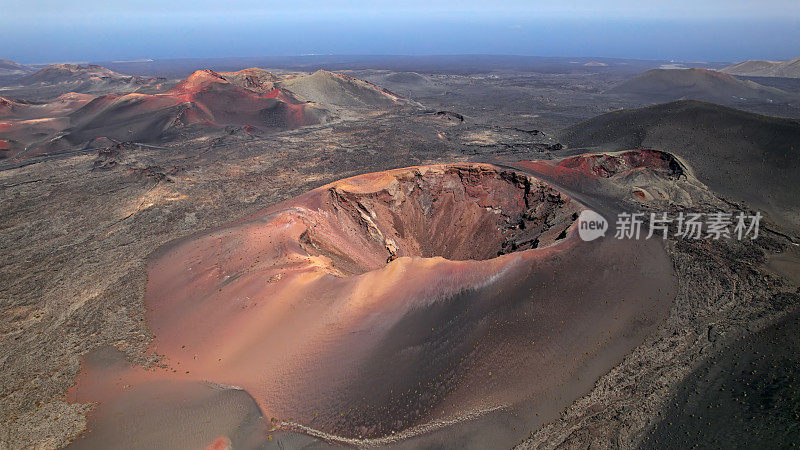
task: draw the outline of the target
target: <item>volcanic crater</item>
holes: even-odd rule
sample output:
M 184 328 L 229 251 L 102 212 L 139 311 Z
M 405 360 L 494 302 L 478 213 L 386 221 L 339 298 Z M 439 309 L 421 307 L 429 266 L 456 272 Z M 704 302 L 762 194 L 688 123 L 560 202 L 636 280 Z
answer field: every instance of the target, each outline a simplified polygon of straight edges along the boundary
M 548 183 L 524 173 L 487 164 L 448 164 L 388 170 L 340 180 L 267 208 L 228 225 L 179 240 L 150 255 L 145 302 L 147 323 L 154 336 L 149 349 L 162 357 L 160 369 L 113 374 L 106 390 L 89 369 L 73 389 L 75 401 L 98 401 L 138 418 L 141 406 L 129 405 L 119 387 L 145 394 L 164 380 L 198 383 L 245 391 L 253 398 L 271 430 L 290 440 L 298 433 L 333 442 L 378 444 L 396 442 L 467 420 L 492 420 L 498 414 L 519 414 L 532 423 L 554 417 L 592 378 L 574 376 L 582 366 L 599 376 L 642 339 L 661 316 L 671 284 L 671 269 L 659 242 L 580 241 L 574 225 L 583 206 Z M 100 411 L 90 419 L 94 437 L 117 426 Z M 144 433 L 156 437 L 160 425 L 135 422 L 131 439 Z M 492 436 L 510 445 L 522 437 L 514 428 Z M 606 261 L 601 276 L 583 275 L 599 261 Z M 640 298 L 642 302 L 624 302 L 625 295 Z M 194 401 L 194 391 L 185 391 L 186 401 Z M 234 431 L 221 432 L 234 440 Z M 617 282 L 624 273 L 629 283 Z
M 332 267 L 344 274 L 364 273 L 399 257 L 442 257 L 449 260 L 487 260 L 510 252 L 549 245 L 566 236 L 566 230 L 577 218 L 580 206 L 546 183 L 519 173 L 484 165 L 449 165 L 408 168 L 360 176 L 332 184 L 317 193 L 318 210 L 304 217 L 311 224 L 300 237 L 300 244 L 309 255 L 322 256 L 330 259 Z M 315 219 L 323 210 L 328 217 L 323 220 Z
M 177 243 L 155 255 L 150 267 L 147 294 L 148 320 L 155 335 L 154 350 L 168 357 L 168 364 L 206 380 L 244 387 L 269 416 L 303 418 L 345 436 L 377 436 L 404 428 L 428 416 L 455 386 L 455 378 L 442 376 L 458 370 L 490 322 L 484 316 L 500 298 L 493 294 L 475 294 L 502 279 L 514 280 L 522 262 L 538 256 L 511 257 L 510 252 L 537 248 L 549 255 L 548 246 L 568 238 L 582 206 L 541 180 L 486 164 L 451 164 L 397 169 L 340 180 L 254 214 L 234 224 Z M 398 323 L 432 307 L 444 315 L 438 323 L 462 323 L 437 330 L 428 324 L 416 334 L 396 336 Z M 400 403 L 390 391 L 405 392 L 413 386 L 427 386 L 425 395 Z M 454 301 L 471 312 L 466 316 L 441 307 Z M 395 371 L 384 371 L 387 360 L 402 361 Z M 376 358 L 384 361 L 370 369 L 363 364 Z M 351 411 L 374 411 L 356 420 Z

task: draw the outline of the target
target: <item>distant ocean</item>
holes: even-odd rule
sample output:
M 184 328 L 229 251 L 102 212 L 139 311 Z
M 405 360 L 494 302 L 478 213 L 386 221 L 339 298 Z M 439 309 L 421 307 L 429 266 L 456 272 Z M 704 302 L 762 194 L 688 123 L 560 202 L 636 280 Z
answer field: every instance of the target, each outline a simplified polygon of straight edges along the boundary
M 157 17 L 137 16 L 95 18 L 85 21 L 48 19 L 33 23 L 4 20 L 3 38 L 0 42 L 0 57 L 27 63 L 63 61 L 133 60 L 144 58 L 228 57 L 275 55 L 328 54 L 459 54 L 469 53 L 553 56 L 589 56 L 687 61 L 738 61 L 748 59 L 790 59 L 800 56 L 800 19 L 768 20 L 732 20 L 582 19 L 537 17 L 529 12 L 519 17 L 502 16 L 424 17 L 409 15 L 392 16 L 377 14 L 359 16 L 335 15 L 304 17 L 285 13 L 272 16 L 193 16 Z

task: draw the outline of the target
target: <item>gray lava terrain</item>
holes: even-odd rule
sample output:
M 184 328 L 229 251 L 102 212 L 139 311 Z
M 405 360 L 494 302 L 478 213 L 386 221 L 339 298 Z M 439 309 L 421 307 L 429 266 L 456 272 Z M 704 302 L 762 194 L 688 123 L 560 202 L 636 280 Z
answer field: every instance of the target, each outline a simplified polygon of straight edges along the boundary
M 545 423 L 513 423 L 529 437 L 516 443 L 522 448 L 683 448 L 691 445 L 777 447 L 800 442 L 800 386 L 797 379 L 798 315 L 800 304 L 800 192 L 797 182 L 800 107 L 790 101 L 783 103 L 730 101 L 725 107 L 691 100 L 653 106 L 655 100 L 610 92 L 614 87 L 661 63 L 573 62 L 567 60 L 514 67 L 491 60 L 449 71 L 426 61 L 313 62 L 361 78 L 420 104 L 413 107 L 358 113 L 325 123 L 255 134 L 233 126 L 158 143 L 116 141 L 0 161 L 0 408 L 0 448 L 61 448 L 85 433 L 92 404 L 70 402 L 68 393 L 90 351 L 113 347 L 123 353 L 128 363 L 151 367 L 161 362 L 147 347 L 154 337 L 144 318 L 147 257 L 164 245 L 229 223 L 317 187 L 353 175 L 423 164 L 463 162 L 511 163 L 648 147 L 677 156 L 692 176 L 658 181 L 662 192 L 688 192 L 685 197 L 643 203 L 631 195 L 631 186 L 651 186 L 652 178 L 611 179 L 601 192 L 619 208 L 676 213 L 710 208 L 765 213 L 761 235 L 755 241 L 667 239 L 664 244 L 678 284 L 667 318 L 617 365 L 566 402 L 567 408 Z M 163 76 L 170 87 L 187 69 L 131 65 L 111 69 L 148 77 Z M 328 446 L 329 441 L 279 431 L 263 445 Z M 31 93 L 32 86 L 15 88 L 23 75 L 16 74 L 0 93 L 3 98 Z M 312 72 L 305 64 L 274 61 L 277 73 Z M 447 434 L 433 435 L 408 445 L 450 446 Z M 797 83 L 776 83 L 794 99 Z M 67 92 L 48 85 L 47 97 Z

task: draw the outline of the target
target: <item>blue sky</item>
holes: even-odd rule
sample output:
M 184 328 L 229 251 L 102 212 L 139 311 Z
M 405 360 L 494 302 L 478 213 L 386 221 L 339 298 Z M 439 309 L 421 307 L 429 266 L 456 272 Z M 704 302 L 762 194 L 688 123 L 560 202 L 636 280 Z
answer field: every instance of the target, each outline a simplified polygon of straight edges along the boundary
M 787 59 L 800 56 L 800 0 L 745 1 L 741 0 L 637 0 L 509 1 L 498 4 L 470 0 L 457 2 L 361 0 L 293 1 L 216 0 L 130 1 L 123 2 L 91 0 L 0 0 L 2 36 L 0 43 L 0 57 L 25 62 L 128 60 L 149 58 L 256 56 L 305 54 L 444 54 L 477 53 L 558 56 L 596 56 L 693 61 L 734 61 L 746 59 Z

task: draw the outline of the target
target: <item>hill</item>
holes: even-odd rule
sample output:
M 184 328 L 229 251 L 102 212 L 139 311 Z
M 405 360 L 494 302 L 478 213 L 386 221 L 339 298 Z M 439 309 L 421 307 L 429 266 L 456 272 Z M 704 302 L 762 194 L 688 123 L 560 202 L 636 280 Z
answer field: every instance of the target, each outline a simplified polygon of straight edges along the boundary
M 313 105 L 305 104 L 284 90 L 276 88 L 266 92 L 258 92 L 245 88 L 210 70 L 201 70 L 195 72 L 172 88 L 160 94 L 143 94 L 139 93 L 111 94 L 99 97 L 70 115 L 71 131 L 63 137 L 72 145 L 101 136 L 119 140 L 155 143 L 170 139 L 174 133 L 202 130 L 212 130 L 230 126 L 243 127 L 255 133 L 271 130 L 283 130 L 325 122 L 328 116 L 326 111 Z M 246 82 L 246 74 L 240 74 L 238 80 Z
M 773 77 L 800 78 L 800 58 L 786 61 L 772 61 L 752 60 L 739 63 L 721 69 L 722 72 L 734 75 L 747 76 Z
M 796 196 L 800 181 L 800 121 L 757 115 L 718 105 L 695 101 L 679 101 L 639 109 L 611 112 L 588 120 L 562 131 L 560 141 L 571 147 L 581 147 L 605 150 L 618 150 L 634 148 L 649 148 L 671 152 L 684 159 L 693 169 L 698 178 L 718 193 L 737 201 L 744 201 L 750 206 L 768 214 L 773 220 L 796 231 L 800 231 L 800 199 Z
M 49 102 L 34 102 L 8 99 L 0 97 L 0 160 L 16 156 L 25 150 L 29 145 L 40 141 L 68 127 L 69 123 L 68 115 L 94 99 L 93 95 L 74 93 L 66 93 Z
M 115 92 L 136 92 L 155 93 L 167 87 L 167 80 L 162 78 L 153 78 L 125 75 L 97 65 L 54 64 L 45 67 L 29 75 L 21 77 L 3 91 L 5 97 L 25 98 L 29 100 L 46 101 L 51 100 L 67 92 L 72 92 L 99 95 Z
M 273 91 L 278 77 L 271 73 L 265 70 L 257 68 L 252 68 L 234 72 L 229 72 L 219 73 L 206 69 L 196 71 L 173 87 L 171 92 L 194 92 L 205 88 L 214 83 L 229 83 L 251 91 L 263 93 Z
M 389 82 L 398 84 L 415 85 L 424 85 L 429 82 L 427 78 L 415 72 L 396 72 L 388 74 L 383 79 Z
M 277 76 L 263 69 L 257 68 L 249 68 L 234 72 L 228 72 L 220 73 L 225 79 L 236 85 L 258 92 L 269 92 L 275 88 L 275 82 L 279 80 Z
M 703 100 L 726 104 L 741 102 L 773 102 L 786 103 L 799 100 L 797 96 L 776 88 L 764 86 L 752 81 L 739 79 L 731 75 L 711 70 L 694 68 L 696 69 L 655 69 L 647 71 L 624 82 L 607 91 L 614 94 L 633 95 L 660 101 L 666 101 L 686 99 Z
M 91 65 L 83 66 L 75 64 L 54 64 L 45 67 L 26 77 L 24 81 L 28 83 L 62 83 L 78 81 L 83 81 L 95 79 L 108 79 L 125 78 L 126 76 L 97 65 Z
M 211 70 L 198 70 L 168 89 L 155 92 L 142 92 L 137 89 L 94 95 L 75 93 L 61 96 L 49 101 L 20 101 L 3 98 L 0 102 L 0 123 L 3 141 L 0 158 L 25 157 L 62 152 L 77 148 L 92 147 L 97 139 L 157 144 L 218 133 L 224 130 L 254 135 L 325 123 L 340 117 L 358 117 L 367 111 L 384 110 L 412 103 L 376 85 L 350 76 L 321 71 L 310 75 L 282 79 L 263 69 L 251 68 L 233 72 L 218 73 Z M 98 66 L 55 65 L 38 71 L 25 80 L 33 86 L 83 86 L 86 82 L 95 85 L 130 87 L 140 82 L 136 77 L 129 77 Z
M 376 108 L 383 109 L 415 104 L 377 85 L 345 74 L 320 70 L 310 75 L 296 77 L 281 82 L 280 86 L 302 99 L 316 103 L 326 108 L 339 110 L 343 109 L 347 110 L 365 108 L 372 109 Z
M 13 61 L 5 59 L 0 59 L 0 77 L 18 76 L 25 75 L 30 73 L 34 70 L 28 66 L 23 65 Z
M 0 119 L 11 118 L 18 120 L 35 119 L 47 117 L 59 116 L 71 113 L 95 98 L 90 94 L 70 93 L 66 93 L 49 102 L 31 102 L 20 100 L 13 100 L 0 97 Z
M 272 86 L 271 76 L 268 72 L 249 69 L 224 75 L 208 70 L 199 70 L 164 92 L 151 94 L 137 92 L 108 94 L 97 96 L 74 93 L 63 95 L 50 102 L 25 102 L 0 99 L 0 130 L 2 134 L 2 157 L 34 156 L 38 154 L 63 152 L 81 146 L 90 146 L 94 140 L 101 138 L 114 141 L 129 141 L 153 144 L 164 143 L 175 139 L 202 135 L 230 127 L 239 128 L 250 134 L 289 129 L 326 122 L 330 117 L 329 111 L 298 99 L 289 92 L 279 88 L 267 89 Z M 53 81 L 89 77 L 116 77 L 113 72 L 95 66 L 86 70 L 73 68 L 50 70 L 38 74 L 38 79 Z

